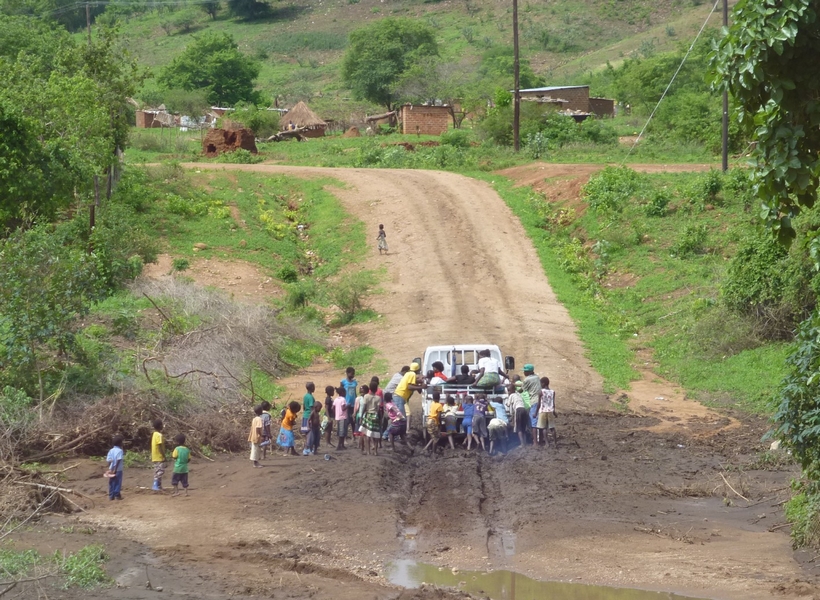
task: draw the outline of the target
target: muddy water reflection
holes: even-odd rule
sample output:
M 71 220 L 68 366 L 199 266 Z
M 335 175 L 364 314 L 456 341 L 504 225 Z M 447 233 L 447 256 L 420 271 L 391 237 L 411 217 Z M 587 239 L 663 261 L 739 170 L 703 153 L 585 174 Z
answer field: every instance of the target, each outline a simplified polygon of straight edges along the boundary
M 540 581 L 509 571 L 500 570 L 484 572 L 476 571 L 453 571 L 410 560 L 397 560 L 388 566 L 386 576 L 391 583 L 411 588 L 418 587 L 423 583 L 453 587 L 480 596 L 488 596 L 493 600 L 695 600 L 694 598 L 663 592 L 657 592 L 569 583 Z

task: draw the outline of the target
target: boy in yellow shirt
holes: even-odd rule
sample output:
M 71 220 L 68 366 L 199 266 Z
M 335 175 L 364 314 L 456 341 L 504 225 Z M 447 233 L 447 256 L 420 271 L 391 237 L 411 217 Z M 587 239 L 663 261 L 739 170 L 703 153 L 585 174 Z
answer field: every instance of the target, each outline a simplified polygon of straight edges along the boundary
M 426 428 L 427 432 L 430 437 L 430 439 L 424 449 L 425 451 L 431 447 L 435 450 L 435 445 L 439 441 L 440 435 L 440 416 L 443 411 L 443 406 L 440 402 L 440 393 L 435 392 L 431 395 L 433 400 L 429 407 Z
M 161 483 L 162 477 L 165 471 L 165 457 L 164 438 L 162 433 L 163 427 L 163 422 L 159 419 L 155 419 L 152 423 L 154 430 L 151 442 L 151 453 L 154 470 L 152 490 L 156 492 L 163 491 Z

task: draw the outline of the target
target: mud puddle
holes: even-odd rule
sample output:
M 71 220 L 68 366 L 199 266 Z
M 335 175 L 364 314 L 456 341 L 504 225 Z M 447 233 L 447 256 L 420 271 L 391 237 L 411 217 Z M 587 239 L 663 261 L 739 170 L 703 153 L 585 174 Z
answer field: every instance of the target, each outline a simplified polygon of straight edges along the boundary
M 478 571 L 465 571 L 453 570 L 405 559 L 395 561 L 388 566 L 384 577 L 391 583 L 409 588 L 418 588 L 423 584 L 452 587 L 471 594 L 487 596 L 493 600 L 540 600 L 544 598 L 557 600 L 697 600 L 692 597 L 679 595 L 672 593 L 588 585 L 588 584 L 541 581 L 508 570 Z

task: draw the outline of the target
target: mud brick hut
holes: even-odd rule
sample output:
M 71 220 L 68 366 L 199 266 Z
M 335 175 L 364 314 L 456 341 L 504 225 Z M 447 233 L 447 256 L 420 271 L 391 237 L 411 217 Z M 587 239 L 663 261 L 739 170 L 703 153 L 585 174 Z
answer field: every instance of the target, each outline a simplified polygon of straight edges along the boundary
M 301 100 L 289 111 L 285 115 L 282 120 L 283 130 L 291 123 L 298 129 L 305 129 L 299 132 L 305 137 L 324 137 L 328 124 L 317 115 Z
M 241 148 L 249 151 L 254 154 L 258 153 L 253 132 L 248 129 L 241 128 L 232 130 L 222 129 L 213 129 L 208 132 L 203 140 L 202 144 L 203 154 L 208 157 L 215 157 L 226 152 L 232 152 Z
M 450 106 L 438 106 L 416 105 L 406 104 L 401 107 L 402 134 L 440 135 L 447 131 L 451 118 Z
M 591 113 L 599 117 L 614 117 L 614 100 L 599 98 L 590 98 L 588 84 L 579 86 L 551 86 L 518 90 L 522 99 L 538 99 L 542 101 L 549 99 L 559 99 L 565 102 L 561 108 L 571 114 Z

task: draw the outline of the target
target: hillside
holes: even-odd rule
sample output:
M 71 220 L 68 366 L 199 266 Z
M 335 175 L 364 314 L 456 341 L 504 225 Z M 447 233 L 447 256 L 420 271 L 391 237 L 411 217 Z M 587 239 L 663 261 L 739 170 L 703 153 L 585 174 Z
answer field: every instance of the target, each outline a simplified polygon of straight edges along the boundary
M 339 64 L 346 46 L 348 32 L 371 21 L 390 16 L 410 17 L 423 19 L 437 31 L 443 57 L 469 70 L 475 67 L 482 52 L 494 45 L 511 45 L 511 3 L 494 0 L 423 2 L 408 0 L 299 0 L 287 4 L 274 2 L 272 17 L 249 22 L 231 18 L 223 5 L 214 20 L 196 7 L 183 7 L 173 12 L 152 11 L 120 17 L 121 27 L 128 46 L 141 63 L 156 71 L 179 54 L 195 35 L 207 30 L 231 33 L 244 52 L 259 59 L 263 68 L 257 85 L 266 95 L 281 97 L 287 103 L 310 97 L 321 107 L 348 95 L 339 82 Z M 562 0 L 540 3 L 523 0 L 520 5 L 521 54 L 530 61 L 536 73 L 545 77 L 549 84 L 583 83 L 586 74 L 610 62 L 616 63 L 637 52 L 648 53 L 673 49 L 690 41 L 712 7 L 697 0 L 663 0 L 657 3 L 646 0 L 588 0 L 579 3 Z M 110 20 L 113 15 L 104 13 L 99 19 Z M 712 21 L 717 27 L 719 17 L 713 14 Z M 149 80 L 147 90 L 156 84 Z

